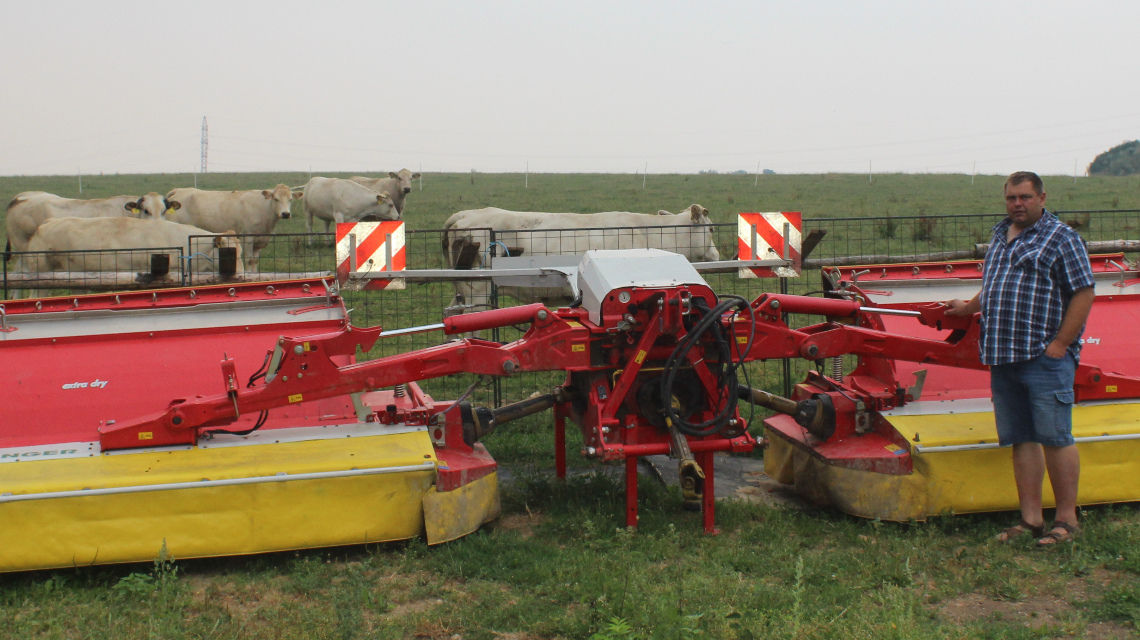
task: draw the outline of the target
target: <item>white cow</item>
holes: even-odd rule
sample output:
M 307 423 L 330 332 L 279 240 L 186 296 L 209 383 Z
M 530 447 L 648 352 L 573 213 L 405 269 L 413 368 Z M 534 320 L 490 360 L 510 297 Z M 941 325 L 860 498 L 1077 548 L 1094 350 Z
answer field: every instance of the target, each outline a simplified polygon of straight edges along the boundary
M 593 214 L 518 212 L 495 208 L 461 211 L 451 216 L 444 225 L 443 248 L 447 265 L 451 268 L 467 269 L 479 267 L 492 248 L 489 228 L 495 231 L 496 255 L 580 255 L 591 249 L 657 248 L 682 254 L 691 261 L 716 261 L 720 259 L 707 209 L 697 203 L 677 214 L 661 211 L 657 215 L 626 212 L 606 212 Z M 499 292 L 515 297 L 522 303 L 539 301 L 552 305 L 569 303 L 569 289 L 500 287 Z M 479 308 L 488 305 L 490 285 L 484 282 L 455 281 L 456 296 L 451 303 L 453 307 Z
M 168 210 L 165 217 L 170 221 L 194 226 L 215 233 L 230 231 L 251 237 L 242 238 L 243 255 L 246 271 L 253 271 L 257 269 L 260 253 L 270 242 L 269 235 L 273 233 L 278 221 L 290 217 L 292 200 L 301 197 L 300 193 L 291 192 L 289 187 L 279 183 L 273 190 L 209 191 L 192 188 L 176 188 L 166 194 L 167 202 L 180 203 L 180 208 Z
M 321 218 L 325 224 L 325 232 L 328 233 L 332 223 L 351 222 L 374 219 L 379 220 L 397 220 L 401 217 L 389 193 L 373 191 L 353 181 L 333 178 L 313 177 L 304 187 L 303 200 L 306 212 L 306 228 L 309 233 L 313 233 L 313 218 Z M 309 245 L 313 240 L 310 235 Z
M 124 195 L 100 199 L 84 200 L 67 198 L 44 192 L 35 191 L 19 193 L 8 205 L 6 215 L 7 239 L 7 251 L 26 251 L 28 242 L 37 229 L 45 220 L 64 217 L 87 218 L 101 218 L 131 216 L 145 218 L 158 218 L 169 206 L 161 195 L 152 192 L 140 197 Z
M 150 257 L 159 248 L 169 249 L 171 272 L 177 272 L 179 259 L 186 252 L 191 236 L 213 236 L 212 240 L 196 237 L 189 258 L 189 269 L 195 272 L 217 271 L 219 247 L 234 247 L 238 250 L 237 273 L 244 273 L 241 257 L 241 244 L 232 231 L 216 235 L 202 229 L 161 219 L 118 218 L 53 218 L 42 223 L 28 243 L 29 254 L 24 257 L 25 269 L 36 271 L 149 271 Z M 62 252 L 104 250 L 99 253 L 57 253 Z M 123 251 L 116 255 L 110 250 Z
M 405 209 L 405 196 L 412 191 L 411 181 L 420 178 L 420 173 L 413 173 L 405 168 L 398 172 L 390 172 L 386 178 L 371 178 L 360 176 L 351 177 L 350 180 L 368 188 L 378 193 L 385 192 L 390 193 L 398 213 L 402 216 Z

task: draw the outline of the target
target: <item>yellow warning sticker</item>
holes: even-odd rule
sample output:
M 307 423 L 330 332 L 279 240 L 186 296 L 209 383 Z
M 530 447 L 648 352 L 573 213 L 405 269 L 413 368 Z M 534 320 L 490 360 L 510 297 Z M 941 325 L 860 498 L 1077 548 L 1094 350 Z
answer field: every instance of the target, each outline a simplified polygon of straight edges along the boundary
M 293 394 L 288 396 L 287 400 L 291 403 L 295 403 L 300 402 L 303 400 L 302 394 Z
M 583 325 L 576 321 L 568 320 L 567 319 L 566 324 L 566 325 L 572 328 L 577 329 L 583 328 Z
M 748 337 L 746 336 L 737 336 L 735 341 L 739 344 L 744 344 L 748 342 Z
M 636 354 L 635 360 L 637 364 L 642 364 L 645 359 L 647 355 L 647 351 L 641 350 Z
M 1106 392 L 1109 393 L 1114 393 L 1118 392 L 1118 387 L 1115 385 L 1110 385 L 1106 386 Z
M 303 344 L 303 348 L 305 352 L 311 351 L 310 343 L 308 342 L 304 342 Z
M 586 345 L 581 343 L 577 344 L 572 344 L 572 352 L 582 352 L 586 351 Z
M 138 432 L 138 440 L 153 440 L 153 432 Z

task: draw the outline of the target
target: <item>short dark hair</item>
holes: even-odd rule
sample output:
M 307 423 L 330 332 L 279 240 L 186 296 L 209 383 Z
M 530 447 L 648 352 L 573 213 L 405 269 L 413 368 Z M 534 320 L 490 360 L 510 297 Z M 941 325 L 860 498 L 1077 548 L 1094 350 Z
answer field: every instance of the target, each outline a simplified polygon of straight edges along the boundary
M 1042 179 L 1036 173 L 1025 171 L 1019 171 L 1010 175 L 1003 186 L 1003 192 L 1007 186 L 1020 184 L 1027 181 L 1031 182 L 1036 194 L 1041 195 L 1044 191 L 1044 187 Z

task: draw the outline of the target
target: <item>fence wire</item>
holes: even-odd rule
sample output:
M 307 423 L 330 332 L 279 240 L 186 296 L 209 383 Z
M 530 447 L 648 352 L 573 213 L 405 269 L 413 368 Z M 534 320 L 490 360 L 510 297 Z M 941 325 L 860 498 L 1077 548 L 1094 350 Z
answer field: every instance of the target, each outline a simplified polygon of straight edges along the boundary
M 752 299 L 766 291 L 806 295 L 821 291 L 820 267 L 904 261 L 946 260 L 955 255 L 964 258 L 989 241 L 992 226 L 1005 217 L 1004 213 L 974 215 L 803 219 L 803 236 L 824 235 L 807 257 L 800 277 L 781 279 L 741 279 L 734 273 L 704 275 L 707 282 L 719 295 L 733 294 Z M 4 261 L 4 298 L 20 288 L 34 289 L 41 295 L 65 295 L 86 291 L 209 283 L 216 267 L 215 236 L 193 238 L 190 246 L 178 249 L 83 252 L 81 259 L 11 254 L 24 266 L 16 268 L 13 261 Z M 700 226 L 495 232 L 489 229 L 464 231 L 479 248 L 465 255 L 469 267 L 491 266 L 497 256 L 579 254 L 589 248 L 660 248 L 686 254 L 694 261 L 733 258 L 737 253 L 737 224 L 717 224 Z M 408 283 L 404 289 L 342 292 L 354 325 L 398 329 L 437 323 L 456 303 L 456 291 L 468 291 L 464 303 L 475 308 L 508 306 L 533 299 L 534 292 L 485 284 L 485 300 L 471 294 L 473 282 Z M 331 277 L 335 266 L 334 235 L 317 233 L 239 236 L 243 250 L 241 279 L 254 280 Z M 1082 210 L 1056 212 L 1089 242 L 1140 239 L 1140 210 Z M 448 268 L 456 264 L 455 234 L 437 230 L 405 231 L 405 255 L 408 270 Z M 564 381 L 563 372 L 543 372 L 496 379 L 476 389 L 471 398 L 475 404 L 497 405 L 545 392 Z M 750 363 L 746 368 L 752 386 L 787 395 L 795 382 L 802 380 L 813 363 L 791 360 Z M 380 340 L 364 358 L 394 355 L 437 345 L 452 339 L 438 332 L 397 336 Z M 457 397 L 478 379 L 465 374 L 419 383 L 430 394 L 443 400 Z M 159 252 L 171 254 L 168 280 L 147 282 L 140 274 L 151 272 L 150 255 Z M 521 328 L 506 327 L 481 337 L 504 342 L 521 337 Z M 130 283 L 108 283 L 107 273 L 129 273 Z M 818 317 L 789 317 L 793 327 L 819 322 Z
M 182 247 L 154 247 L 144 249 L 11 252 L 4 261 L 3 272 L 4 298 L 14 297 L 21 291 L 43 297 L 54 295 L 66 295 L 79 291 L 116 291 L 163 286 L 176 286 L 185 282 L 184 263 L 178 259 L 183 253 Z

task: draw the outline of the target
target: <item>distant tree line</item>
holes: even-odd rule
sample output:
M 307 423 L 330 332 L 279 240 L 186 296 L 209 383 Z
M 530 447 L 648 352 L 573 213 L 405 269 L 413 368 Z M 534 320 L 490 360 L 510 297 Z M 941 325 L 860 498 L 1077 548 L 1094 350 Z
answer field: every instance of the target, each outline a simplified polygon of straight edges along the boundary
M 1122 176 L 1140 174 L 1140 139 L 1123 143 L 1098 155 L 1090 165 L 1089 170 L 1089 175 L 1099 175 Z

